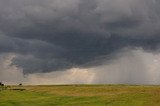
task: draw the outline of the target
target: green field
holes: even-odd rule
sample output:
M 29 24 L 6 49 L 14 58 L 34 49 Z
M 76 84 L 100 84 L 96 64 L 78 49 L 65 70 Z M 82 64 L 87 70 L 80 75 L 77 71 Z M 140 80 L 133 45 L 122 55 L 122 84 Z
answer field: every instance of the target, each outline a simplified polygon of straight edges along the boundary
M 160 106 L 160 86 L 139 86 L 119 85 L 63 85 L 59 86 L 54 85 L 56 86 L 11 86 L 9 87 L 5 90 L 1 88 L 0 91 L 0 106 Z

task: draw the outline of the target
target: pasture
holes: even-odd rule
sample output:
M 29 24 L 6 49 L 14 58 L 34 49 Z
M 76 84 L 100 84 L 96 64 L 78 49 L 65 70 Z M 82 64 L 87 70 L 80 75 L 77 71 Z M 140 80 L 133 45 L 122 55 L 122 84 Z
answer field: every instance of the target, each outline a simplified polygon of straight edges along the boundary
M 160 86 L 147 86 L 127 85 L 42 85 L 44 86 L 38 85 L 40 86 L 9 86 L 5 89 L 0 88 L 0 106 L 160 106 Z

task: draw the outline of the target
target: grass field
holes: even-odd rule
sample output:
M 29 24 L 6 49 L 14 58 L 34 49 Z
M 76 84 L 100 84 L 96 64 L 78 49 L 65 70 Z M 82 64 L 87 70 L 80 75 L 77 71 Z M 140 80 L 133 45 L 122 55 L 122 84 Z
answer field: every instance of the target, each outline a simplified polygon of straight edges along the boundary
M 1 90 L 0 88 L 0 106 L 160 106 L 160 86 L 139 86 L 119 85 L 66 85 L 60 86 L 11 86 L 6 90 Z

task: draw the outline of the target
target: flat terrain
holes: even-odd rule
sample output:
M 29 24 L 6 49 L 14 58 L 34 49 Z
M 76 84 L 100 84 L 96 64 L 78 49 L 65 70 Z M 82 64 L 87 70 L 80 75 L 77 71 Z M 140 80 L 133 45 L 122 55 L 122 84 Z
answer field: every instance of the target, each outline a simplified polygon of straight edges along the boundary
M 160 106 L 160 86 L 141 86 L 121 85 L 63 85 L 59 86 L 54 85 L 56 86 L 10 86 L 5 90 L 0 89 L 0 106 Z

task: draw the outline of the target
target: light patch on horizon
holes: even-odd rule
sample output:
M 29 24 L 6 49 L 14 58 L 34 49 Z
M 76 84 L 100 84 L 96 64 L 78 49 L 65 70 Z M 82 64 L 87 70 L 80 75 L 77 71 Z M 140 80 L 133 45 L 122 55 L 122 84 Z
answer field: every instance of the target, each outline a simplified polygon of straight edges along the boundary
M 27 78 L 28 80 L 28 84 L 37 84 L 35 85 L 44 84 L 42 85 L 51 84 L 88 84 L 92 83 L 93 79 L 95 75 L 96 74 L 88 69 L 84 69 L 74 68 L 69 70 L 63 71 L 58 71 L 47 73 L 41 73 L 33 74 L 29 74 Z

